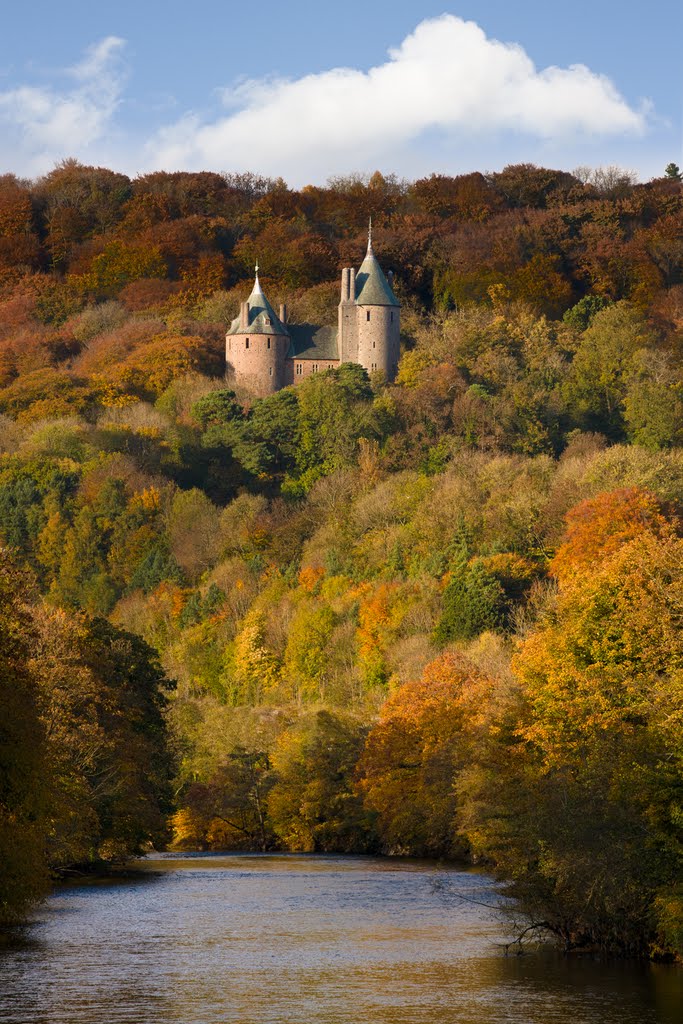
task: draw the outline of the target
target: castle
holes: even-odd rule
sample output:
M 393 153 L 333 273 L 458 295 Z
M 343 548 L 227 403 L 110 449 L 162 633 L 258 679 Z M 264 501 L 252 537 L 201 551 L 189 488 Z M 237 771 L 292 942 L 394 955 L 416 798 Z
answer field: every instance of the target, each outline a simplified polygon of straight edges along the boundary
M 338 307 L 338 323 L 336 327 L 288 323 L 286 305 L 281 305 L 277 316 L 259 284 L 257 264 L 254 287 L 248 299 L 241 303 L 240 315 L 231 323 L 226 335 L 226 369 L 234 374 L 235 382 L 262 396 L 273 393 L 310 375 L 349 362 L 358 363 L 369 372 L 381 371 L 388 382 L 395 378 L 399 359 L 400 306 L 392 290 L 392 274 L 385 276 L 374 254 L 372 246 L 372 229 L 370 224 L 367 253 L 357 273 L 353 268 L 343 268 L 341 278 L 341 300 Z

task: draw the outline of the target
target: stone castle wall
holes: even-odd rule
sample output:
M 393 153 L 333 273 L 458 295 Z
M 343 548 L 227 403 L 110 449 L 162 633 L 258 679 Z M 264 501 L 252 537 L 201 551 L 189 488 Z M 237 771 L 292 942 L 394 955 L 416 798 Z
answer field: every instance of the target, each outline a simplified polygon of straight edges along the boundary
M 285 386 L 299 383 L 306 378 L 329 369 L 338 367 L 340 364 L 340 360 L 322 360 L 314 361 L 309 359 L 301 360 L 295 358 L 285 360 L 284 376 Z
M 395 379 L 400 353 L 400 321 L 398 308 L 386 306 L 356 306 L 358 348 L 356 361 L 365 368 L 368 373 L 379 371 L 383 372 L 386 380 L 390 382 Z
M 289 339 L 283 335 L 245 334 L 228 335 L 226 339 L 226 372 L 234 371 L 235 379 L 258 395 L 263 396 L 274 393 L 286 386 L 285 373 L 285 358 L 289 345 Z

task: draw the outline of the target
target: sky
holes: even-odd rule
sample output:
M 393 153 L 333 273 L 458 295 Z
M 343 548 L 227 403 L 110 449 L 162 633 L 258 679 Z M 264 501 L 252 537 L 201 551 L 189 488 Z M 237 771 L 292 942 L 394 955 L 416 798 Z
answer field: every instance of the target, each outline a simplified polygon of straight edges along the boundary
M 34 0 L 3 9 L 0 36 L 0 172 L 35 178 L 68 157 L 134 174 L 157 170 L 248 171 L 283 178 L 292 186 L 325 182 L 330 176 L 378 170 L 411 179 L 435 172 L 449 174 L 497 170 L 510 163 L 527 162 L 564 169 L 616 165 L 636 172 L 642 181 L 661 174 L 671 160 L 683 166 L 683 73 L 680 57 L 683 5 L 677 0 L 634 6 L 612 0 L 577 0 L 561 5 L 544 0 L 514 3 L 509 0 L 389 0 L 265 0 L 261 2 L 122 0 L 108 6 L 93 0 Z

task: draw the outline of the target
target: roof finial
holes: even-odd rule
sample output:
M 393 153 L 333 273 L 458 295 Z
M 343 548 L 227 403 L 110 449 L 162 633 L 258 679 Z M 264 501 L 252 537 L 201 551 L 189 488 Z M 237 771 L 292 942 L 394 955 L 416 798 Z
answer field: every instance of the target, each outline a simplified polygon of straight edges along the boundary
M 372 238 L 372 216 L 370 216 L 369 221 L 368 238 L 368 242 L 367 255 L 373 255 Z
M 255 280 L 254 287 L 255 289 L 260 288 L 260 284 L 258 275 L 259 269 L 258 259 L 255 264 Z

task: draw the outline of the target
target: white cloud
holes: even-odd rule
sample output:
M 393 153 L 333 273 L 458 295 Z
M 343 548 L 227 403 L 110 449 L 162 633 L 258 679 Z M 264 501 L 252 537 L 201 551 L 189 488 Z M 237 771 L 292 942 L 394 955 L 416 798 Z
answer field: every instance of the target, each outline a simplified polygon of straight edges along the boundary
M 34 175 L 48 170 L 57 160 L 71 156 L 86 157 L 91 146 L 102 138 L 109 127 L 119 105 L 125 79 L 121 58 L 124 40 L 111 35 L 88 49 L 82 61 L 64 72 L 70 83 L 61 91 L 53 87 L 23 85 L 0 93 L 0 123 L 5 141 L 1 158 L 7 170 Z
M 0 169 L 28 175 L 44 173 L 58 160 L 69 156 L 134 172 L 157 169 L 244 169 L 286 177 L 293 185 L 325 180 L 329 175 L 383 167 L 405 175 L 447 169 L 450 173 L 520 160 L 556 160 L 561 167 L 595 162 L 596 150 L 603 146 L 598 162 L 614 163 L 617 148 L 630 144 L 653 125 L 647 111 L 630 106 L 609 79 L 581 65 L 537 69 L 521 46 L 489 39 L 478 25 L 450 15 L 424 21 L 388 55 L 386 62 L 366 71 L 343 67 L 287 80 L 265 77 L 240 81 L 220 91 L 221 111 L 211 115 L 191 111 L 172 124 L 147 126 L 147 142 L 139 140 L 140 127 L 127 126 L 121 112 L 126 73 L 123 40 L 111 35 L 90 48 L 78 64 L 65 70 L 49 85 L 21 84 L 0 92 Z
M 537 70 L 521 46 L 488 39 L 479 26 L 451 15 L 423 21 L 396 49 L 390 50 L 387 62 L 366 72 L 344 67 L 291 80 L 256 79 L 223 91 L 223 102 L 230 112 L 210 122 L 193 113 L 159 131 L 147 148 L 146 162 L 165 169 L 241 167 L 309 182 L 348 168 L 366 168 L 414 146 L 426 133 L 467 141 L 517 135 L 552 144 L 641 134 L 647 129 L 645 111 L 631 108 L 609 79 L 581 65 Z

